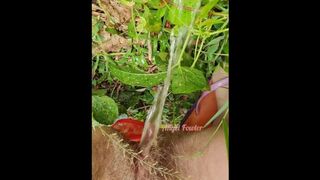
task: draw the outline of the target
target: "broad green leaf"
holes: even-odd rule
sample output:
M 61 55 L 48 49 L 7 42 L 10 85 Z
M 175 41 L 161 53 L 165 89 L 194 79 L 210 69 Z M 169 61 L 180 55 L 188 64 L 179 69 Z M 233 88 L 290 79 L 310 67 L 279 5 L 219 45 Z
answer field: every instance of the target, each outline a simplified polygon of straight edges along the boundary
M 137 73 L 133 73 L 121 70 L 120 68 L 115 65 L 111 63 L 109 63 L 109 69 L 112 75 L 114 76 L 120 81 L 125 84 L 135 86 L 149 87 L 152 86 L 157 85 L 163 82 L 166 76 L 166 72 L 162 72 L 154 74 Z
M 146 29 L 150 32 L 159 32 L 161 30 L 162 26 L 162 25 L 161 21 L 152 21 L 152 20 L 149 22 L 153 22 L 155 23 L 151 23 L 147 24 Z
M 193 68 L 187 67 L 179 67 L 175 69 L 174 69 L 172 81 L 172 93 L 176 94 L 187 93 L 191 93 L 197 91 L 205 90 L 208 89 L 208 83 L 203 74 L 202 71 Z
M 223 40 L 224 36 L 220 36 L 210 41 L 206 46 L 209 46 L 207 50 L 207 53 L 209 60 L 213 60 L 214 58 L 212 57 L 216 56 L 213 54 L 216 53 L 217 49 L 218 50 L 220 43 L 221 40 Z
M 92 96 L 92 108 L 93 118 L 99 123 L 108 125 L 113 123 L 114 121 L 118 116 L 118 109 L 117 105 L 113 99 L 107 96 Z
M 132 73 L 136 73 L 141 74 L 139 73 L 144 73 L 144 71 L 138 68 L 134 62 L 130 63 L 129 62 L 128 66 L 124 66 L 120 68 L 122 69 L 120 70 Z
M 165 8 L 162 8 L 156 11 L 156 17 L 160 19 L 161 18 L 164 16 L 167 10 L 167 7 L 163 7 Z
M 144 67 L 148 67 L 147 61 L 144 56 L 144 55 L 141 54 L 140 56 L 133 56 L 132 58 L 136 65 L 141 65 L 139 66 L 146 68 Z
M 197 21 L 200 22 L 201 20 L 202 19 L 208 16 L 209 11 L 216 5 L 219 0 L 209 0 L 209 2 L 204 6 L 200 8 L 200 12 L 198 16 L 197 17 Z
M 171 3 L 170 9 L 168 15 L 168 19 L 170 22 L 171 23 L 180 26 L 184 25 L 188 26 L 191 22 L 192 18 L 194 15 L 193 9 L 195 8 L 199 0 L 184 0 L 182 1 L 183 9 L 181 10 L 177 7 L 179 6 L 178 3 L 179 0 L 172 0 Z
M 144 16 L 147 20 L 147 22 L 146 27 L 147 31 L 152 32 L 159 32 L 161 30 L 162 26 L 162 21 L 161 19 L 164 15 L 166 11 L 166 8 L 164 8 L 157 10 L 150 10 L 146 7 L 145 6 L 145 11 Z

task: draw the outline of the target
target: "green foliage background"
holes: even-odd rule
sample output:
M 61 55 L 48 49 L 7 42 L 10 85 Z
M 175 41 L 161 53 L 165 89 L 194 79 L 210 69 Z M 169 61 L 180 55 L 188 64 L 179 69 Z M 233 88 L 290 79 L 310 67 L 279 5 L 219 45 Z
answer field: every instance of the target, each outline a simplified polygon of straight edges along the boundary
M 189 27 L 194 7 L 200 2 L 196 0 L 184 0 L 182 11 L 177 6 L 177 0 L 171 0 L 166 3 L 162 0 L 119 0 L 119 5 L 129 6 L 131 11 L 131 19 L 126 23 L 121 24 L 127 30 L 119 30 L 116 22 L 110 17 L 101 0 L 94 4 L 102 9 L 99 15 L 92 18 L 92 42 L 95 47 L 102 46 L 104 39 L 102 31 L 128 39 L 128 48 L 123 48 L 116 52 L 109 52 L 105 50 L 93 53 L 92 64 L 93 118 L 103 124 L 110 124 L 120 116 L 128 116 L 144 120 L 148 109 L 151 105 L 158 85 L 162 84 L 166 75 L 166 69 L 169 56 L 170 43 L 169 38 L 172 30 L 177 34 L 181 27 L 187 28 L 189 33 L 185 40 L 186 46 L 181 48 L 181 57 L 173 70 L 172 83 L 164 110 L 163 119 L 165 123 L 178 124 L 186 112 L 196 100 L 202 91 L 208 89 L 208 82 L 214 70 L 220 65 L 227 73 L 229 68 L 228 43 L 228 1 L 218 0 L 203 0 L 196 14 L 193 26 Z M 147 60 L 151 51 L 152 60 Z M 178 18 L 179 13 L 182 13 L 182 18 Z

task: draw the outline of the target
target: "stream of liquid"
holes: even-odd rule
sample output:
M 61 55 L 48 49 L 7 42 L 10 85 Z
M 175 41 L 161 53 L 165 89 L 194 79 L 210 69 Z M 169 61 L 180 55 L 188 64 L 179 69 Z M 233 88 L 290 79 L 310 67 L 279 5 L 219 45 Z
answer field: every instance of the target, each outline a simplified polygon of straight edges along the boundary
M 175 64 L 178 63 L 178 60 L 180 53 L 185 50 L 181 50 L 182 45 L 186 40 L 185 38 L 187 33 L 192 30 L 193 24 L 195 17 L 197 11 L 198 11 L 201 1 L 199 1 L 197 5 L 193 10 L 191 24 L 179 27 L 178 31 L 178 35 L 175 35 L 173 30 L 171 31 L 170 38 L 170 55 L 167 70 L 167 74 L 163 86 L 158 86 L 158 92 L 156 96 L 153 104 L 151 108 L 149 109 L 146 121 L 144 127 L 141 140 L 140 145 L 141 150 L 143 150 L 143 154 L 148 155 L 151 146 L 155 143 L 160 126 L 162 117 L 162 114 L 166 98 L 167 98 L 169 88 L 171 83 L 172 73 L 172 69 Z M 183 0 L 177 0 L 177 4 L 179 9 L 178 17 L 181 19 L 183 11 Z

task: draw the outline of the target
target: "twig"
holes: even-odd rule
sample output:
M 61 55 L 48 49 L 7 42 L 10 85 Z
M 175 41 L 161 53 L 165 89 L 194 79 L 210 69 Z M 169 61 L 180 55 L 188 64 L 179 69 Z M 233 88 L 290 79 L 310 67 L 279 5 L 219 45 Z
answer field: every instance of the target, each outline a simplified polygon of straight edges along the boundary
M 224 40 L 218 52 L 213 61 L 214 63 L 216 61 L 219 56 L 221 56 L 221 53 L 224 47 L 224 46 L 228 40 L 228 36 L 227 33 L 225 33 L 224 38 Z
M 148 34 L 147 46 L 148 50 L 148 62 L 151 66 L 152 62 L 152 49 L 151 40 L 150 31 Z

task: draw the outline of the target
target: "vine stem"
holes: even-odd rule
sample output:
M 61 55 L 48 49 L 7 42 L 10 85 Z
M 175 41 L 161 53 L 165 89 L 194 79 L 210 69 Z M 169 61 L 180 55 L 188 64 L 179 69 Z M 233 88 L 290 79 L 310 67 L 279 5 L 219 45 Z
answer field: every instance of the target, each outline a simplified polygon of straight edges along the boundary
M 212 15 L 223 16 L 224 17 L 228 17 L 228 14 L 226 13 L 221 13 L 213 11 L 214 12 L 211 12 Z
M 198 35 L 196 42 L 194 53 L 194 57 L 196 57 L 196 52 L 198 48 L 198 42 L 200 38 L 200 35 Z
M 152 65 L 152 51 L 151 38 L 150 31 L 148 34 L 147 46 L 148 50 L 148 60 L 150 65 Z
M 201 44 L 199 49 L 198 52 L 197 56 L 196 56 L 194 61 L 191 67 L 192 68 L 194 68 L 195 65 L 198 60 L 199 57 L 202 50 L 203 45 L 206 39 L 207 38 L 215 34 L 217 34 L 228 31 L 229 30 L 228 28 L 224 29 L 223 28 L 227 25 L 228 21 L 228 20 L 222 25 L 221 29 L 211 33 L 209 33 L 209 35 L 204 37 Z M 220 49 L 220 50 L 218 54 L 220 54 L 223 47 L 226 41 L 226 39 L 225 39 L 221 48 Z M 209 30 L 211 27 L 210 25 L 210 27 Z M 216 59 L 215 57 L 215 59 L 214 62 Z M 224 36 L 226 36 L 225 34 Z M 218 57 L 217 55 L 216 57 Z
M 229 28 L 225 28 L 227 29 L 223 29 L 212 32 L 205 32 L 204 35 L 209 37 L 210 36 L 224 32 L 229 31 Z M 201 33 L 201 32 L 198 31 L 200 30 L 194 30 L 196 36 L 197 35 Z
M 194 67 L 197 61 L 198 60 L 202 49 L 205 41 L 206 39 L 207 38 L 203 38 L 203 39 L 200 46 L 199 50 L 195 59 L 191 67 L 191 68 L 195 68 Z
M 176 67 L 177 66 L 179 66 L 179 68 L 182 60 L 182 58 L 183 54 L 188 43 L 189 39 L 191 35 L 191 31 L 190 29 L 187 35 L 186 39 L 183 46 L 181 50 L 181 52 L 178 59 L 177 63 L 173 66 L 172 65 L 172 69 Z

